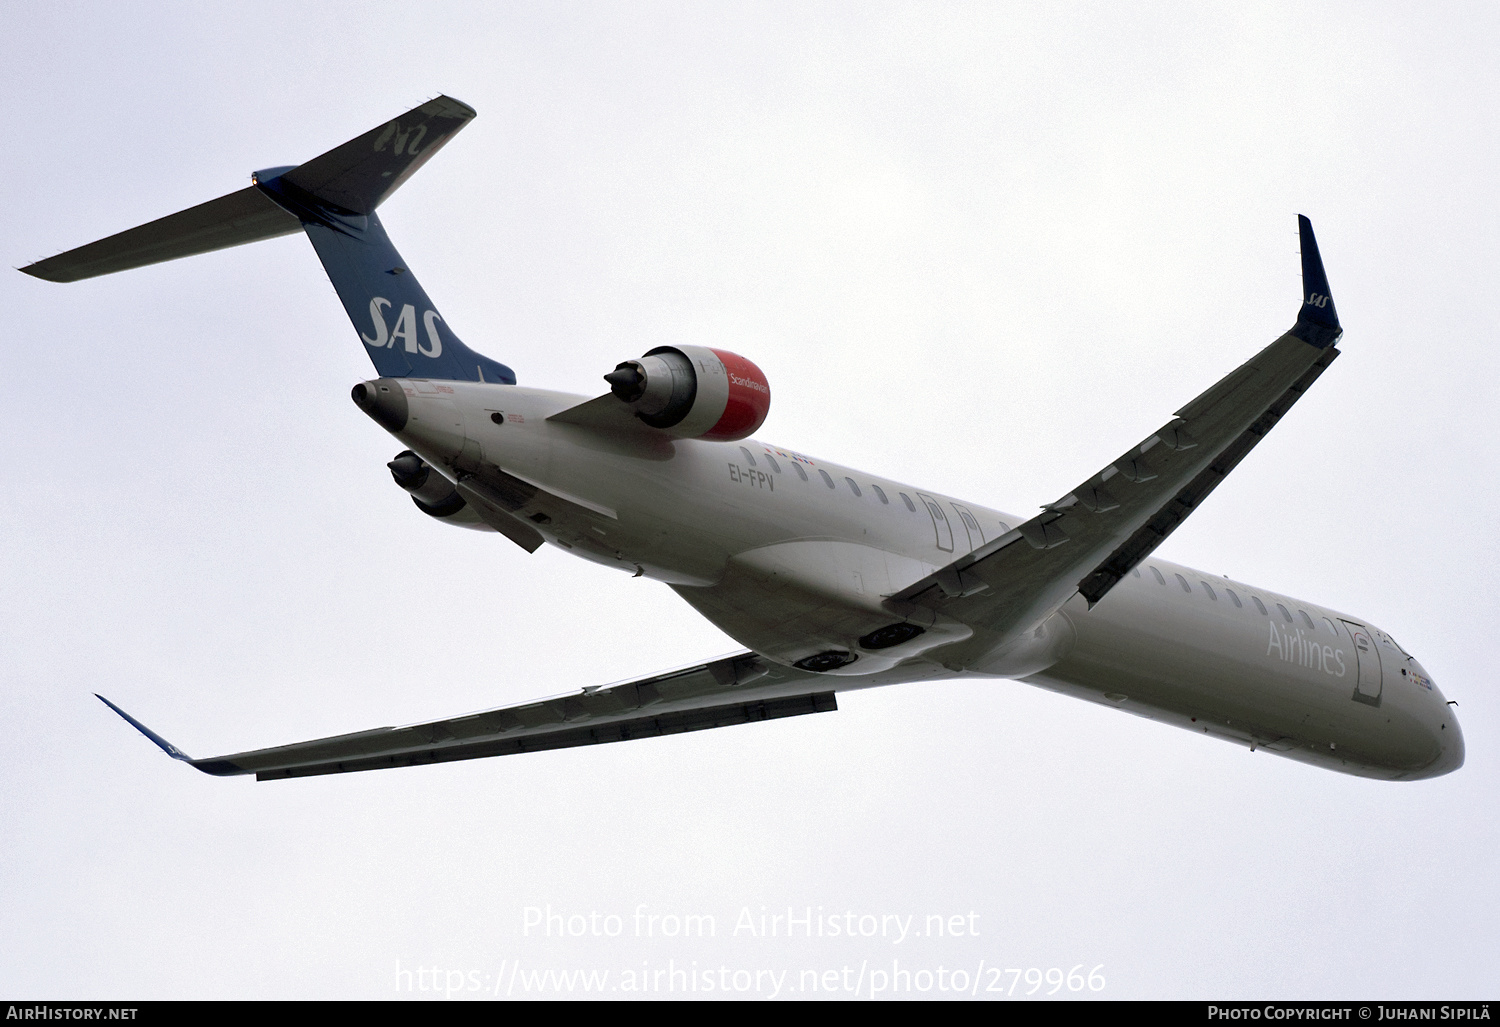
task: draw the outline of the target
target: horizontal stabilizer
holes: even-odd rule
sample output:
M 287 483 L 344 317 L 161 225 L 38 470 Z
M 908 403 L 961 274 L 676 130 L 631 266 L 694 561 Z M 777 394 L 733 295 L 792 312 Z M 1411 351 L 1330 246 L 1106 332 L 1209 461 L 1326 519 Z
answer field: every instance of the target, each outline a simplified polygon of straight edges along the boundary
M 70 282 L 293 233 L 302 227 L 300 218 L 266 194 L 266 185 L 278 179 L 326 207 L 345 214 L 369 215 L 477 114 L 472 107 L 442 95 L 295 168 L 277 168 L 257 175 L 257 184 L 219 198 L 24 267 L 22 271 L 47 281 Z
M 23 267 L 21 271 L 47 281 L 66 283 L 294 233 L 300 229 L 302 224 L 253 185 L 205 203 Z
M 352 214 L 369 214 L 435 154 L 451 137 L 477 115 L 473 108 L 448 96 L 440 96 L 390 121 L 299 166 L 283 175 L 281 179 L 326 204 Z
M 55 282 L 72 282 L 305 230 L 371 359 L 381 376 L 515 384 L 512 369 L 465 346 L 447 323 L 393 245 L 374 210 L 477 115 L 470 106 L 441 95 L 301 165 L 266 168 L 251 175 L 252 186 L 19 269 L 34 277 Z

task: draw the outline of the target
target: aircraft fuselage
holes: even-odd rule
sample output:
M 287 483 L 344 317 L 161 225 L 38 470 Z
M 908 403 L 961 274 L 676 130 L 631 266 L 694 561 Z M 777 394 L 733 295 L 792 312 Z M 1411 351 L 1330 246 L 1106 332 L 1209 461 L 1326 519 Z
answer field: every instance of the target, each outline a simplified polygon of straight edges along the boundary
M 826 674 L 837 691 L 968 674 L 1009 677 L 1202 733 L 1356 775 L 1392 780 L 1436 776 L 1462 764 L 1464 742 L 1451 708 L 1422 666 L 1367 620 L 1151 558 L 1140 565 L 1091 610 L 1077 596 L 1021 640 L 988 638 L 984 630 L 931 614 L 919 636 L 896 646 L 868 649 L 859 640 L 897 619 L 888 600 L 894 592 L 1009 531 L 1024 518 L 761 443 L 671 439 L 653 431 L 601 433 L 547 419 L 584 401 L 581 396 L 511 385 L 400 379 L 409 414 L 395 437 L 451 479 L 490 480 L 511 500 L 508 511 L 549 542 L 589 560 L 665 582 L 727 634 L 753 651 L 787 666 L 829 649 L 846 650 L 856 658 Z

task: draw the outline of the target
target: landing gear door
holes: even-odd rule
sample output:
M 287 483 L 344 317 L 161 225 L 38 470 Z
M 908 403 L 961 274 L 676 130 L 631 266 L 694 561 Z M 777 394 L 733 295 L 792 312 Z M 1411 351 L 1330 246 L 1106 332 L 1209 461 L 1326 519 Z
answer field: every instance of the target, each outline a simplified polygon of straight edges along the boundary
M 1353 643 L 1357 662 L 1357 681 L 1355 690 L 1352 696 L 1353 700 L 1375 706 L 1380 704 L 1382 688 L 1382 671 L 1379 655 L 1370 632 L 1365 626 L 1344 620 L 1343 624 Z

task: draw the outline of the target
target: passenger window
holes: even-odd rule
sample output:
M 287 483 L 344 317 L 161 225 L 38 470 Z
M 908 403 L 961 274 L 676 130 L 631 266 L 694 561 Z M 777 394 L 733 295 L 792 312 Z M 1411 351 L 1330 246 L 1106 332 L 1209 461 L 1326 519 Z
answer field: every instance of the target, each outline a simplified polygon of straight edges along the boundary
M 998 523 L 1001 529 L 1002 533 L 1007 533 L 1011 530 L 1007 524 L 1003 520 L 996 523 Z
M 819 469 L 819 474 L 829 489 L 835 489 L 835 483 L 829 474 L 824 469 Z
M 1226 587 L 1226 593 L 1235 607 L 1238 609 L 1242 609 L 1243 605 L 1236 593 L 1233 590 Z
M 1323 620 L 1330 633 L 1337 637 L 1339 633 L 1338 633 L 1337 629 L 1330 619 L 1324 617 Z
M 1268 611 L 1262 602 L 1258 597 L 1252 596 L 1252 601 L 1260 613 L 1268 616 Z
M 755 468 L 756 462 L 754 457 L 746 447 L 740 446 L 740 451 L 744 456 L 750 466 Z
M 1218 597 L 1213 588 L 1205 581 L 1199 581 L 1205 591 L 1212 600 L 1217 601 Z
M 852 478 L 846 477 L 844 479 L 852 492 L 857 497 L 861 497 L 862 494 L 860 488 Z
M 1164 578 L 1160 571 L 1155 566 L 1151 566 L 1150 569 L 1152 573 L 1155 577 L 1159 585 L 1165 585 L 1166 583 Z
M 1191 587 L 1183 576 L 1179 573 L 1174 575 L 1181 586 L 1182 590 L 1186 593 L 1191 593 Z
M 1292 623 L 1293 619 L 1289 611 L 1283 604 L 1277 603 L 1276 605 L 1278 609 L 1287 623 Z
M 965 524 L 975 532 L 979 532 L 979 526 L 977 522 L 966 510 L 960 509 L 960 514 Z
M 1137 578 L 1141 578 L 1142 576 L 1138 566 L 1132 569 L 1132 575 Z
M 900 497 L 909 511 L 915 512 L 916 508 L 913 502 L 908 495 L 903 492 L 899 493 Z
M 794 462 L 793 465 L 794 469 L 801 480 L 805 482 L 808 481 L 808 477 L 802 466 L 798 463 Z
M 775 458 L 770 454 L 764 454 L 765 458 L 774 471 L 781 474 L 781 468 Z
M 1307 612 L 1299 608 L 1298 613 L 1309 631 L 1315 631 L 1315 625 Z
M 871 488 L 882 504 L 888 505 L 889 501 L 886 495 L 879 485 L 872 484 Z

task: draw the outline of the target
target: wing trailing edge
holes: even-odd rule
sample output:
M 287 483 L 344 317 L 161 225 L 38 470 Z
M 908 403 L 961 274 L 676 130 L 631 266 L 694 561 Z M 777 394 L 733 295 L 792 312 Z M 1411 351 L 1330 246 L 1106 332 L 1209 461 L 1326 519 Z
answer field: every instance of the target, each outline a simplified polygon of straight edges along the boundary
M 207 759 L 193 759 L 100 695 L 102 701 L 172 757 L 216 776 L 254 775 L 260 781 L 440 763 L 654 737 L 837 710 L 836 696 L 818 675 L 775 665 L 747 651 L 702 664 L 580 692 L 404 727 L 387 727 Z
M 1296 323 L 1290 330 L 1182 408 L 1171 421 L 1062 498 L 1043 507 L 1042 512 L 995 541 L 957 559 L 891 597 L 890 608 L 904 614 L 914 606 L 927 606 L 968 623 L 983 623 L 992 636 L 1010 640 L 1034 626 L 1079 592 L 1092 607 L 1171 534 L 1255 447 L 1341 353 L 1333 345 L 1342 334 L 1310 222 L 1300 215 L 1304 298 Z

